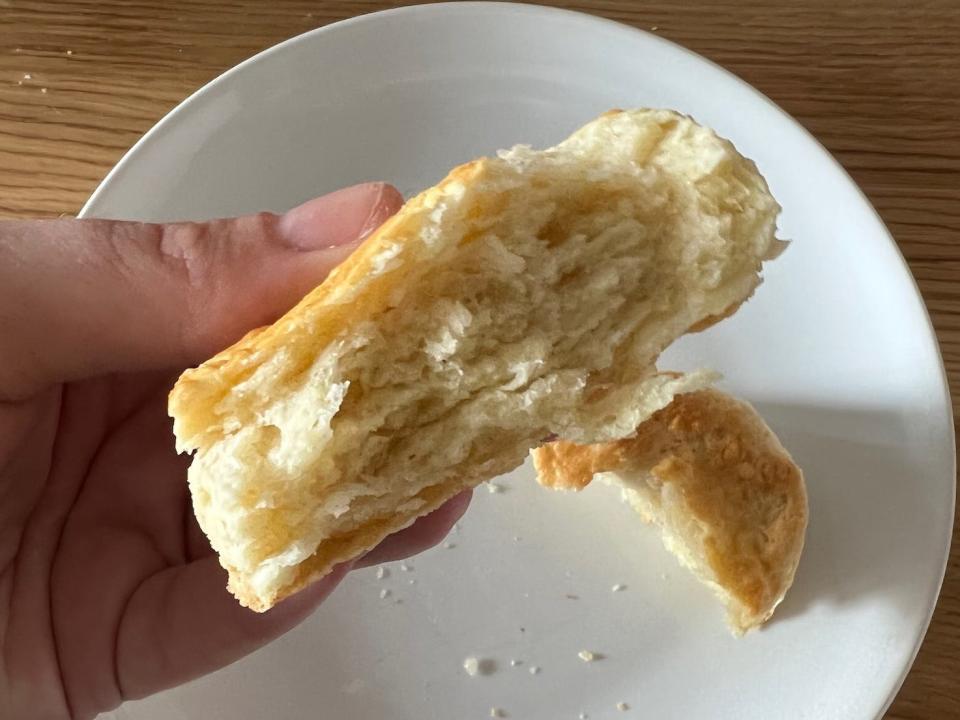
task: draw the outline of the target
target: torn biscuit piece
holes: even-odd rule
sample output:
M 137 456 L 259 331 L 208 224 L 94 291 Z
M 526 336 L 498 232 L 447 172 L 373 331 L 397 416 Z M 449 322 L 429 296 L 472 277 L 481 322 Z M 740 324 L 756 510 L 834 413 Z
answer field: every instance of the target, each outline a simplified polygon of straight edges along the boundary
M 803 547 L 808 514 L 804 475 L 753 407 L 714 388 L 676 396 L 671 403 L 639 426 L 634 437 L 586 446 L 558 440 L 532 452 L 540 483 L 550 488 L 579 490 L 596 478 L 620 488 L 624 498 L 645 520 L 659 526 L 665 546 L 714 591 L 726 605 L 729 625 L 736 635 L 765 623 L 791 586 Z
M 741 156 L 729 142 L 685 116 L 661 109 L 607 112 L 555 147 L 538 152 L 523 146 L 455 168 L 443 181 L 409 201 L 322 283 L 274 325 L 256 331 L 179 379 L 168 401 L 180 450 L 195 453 L 188 477 L 196 517 L 229 574 L 229 588 L 243 604 L 261 612 L 470 487 L 516 467 L 548 435 L 583 443 L 621 438 L 679 393 L 708 385 L 710 375 L 662 376 L 649 372 L 660 352 L 675 339 L 734 311 L 759 285 L 761 265 L 780 251 L 774 228 L 779 208 L 753 163 Z

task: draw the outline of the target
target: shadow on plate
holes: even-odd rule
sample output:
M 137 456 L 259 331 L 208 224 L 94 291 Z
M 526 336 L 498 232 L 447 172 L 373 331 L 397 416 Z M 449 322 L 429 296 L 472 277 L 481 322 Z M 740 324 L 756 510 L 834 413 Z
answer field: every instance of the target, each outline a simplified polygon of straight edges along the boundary
M 916 612 L 917 593 L 913 583 L 933 576 L 917 568 L 927 564 L 934 573 L 941 563 L 941 549 L 924 542 L 918 529 L 931 512 L 943 512 L 930 492 L 933 477 L 924 470 L 924 449 L 911 434 L 908 417 L 901 412 L 758 403 L 757 408 L 804 471 L 809 496 L 810 516 L 806 544 L 793 587 L 774 616 L 773 622 L 794 618 L 823 603 L 843 606 L 878 601 L 891 605 L 899 613 Z

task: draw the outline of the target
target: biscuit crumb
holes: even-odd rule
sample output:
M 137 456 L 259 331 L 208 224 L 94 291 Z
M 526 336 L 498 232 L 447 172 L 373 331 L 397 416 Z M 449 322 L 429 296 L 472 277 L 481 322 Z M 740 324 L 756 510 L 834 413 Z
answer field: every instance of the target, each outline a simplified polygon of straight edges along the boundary
M 512 667 L 516 667 L 522 664 L 523 661 L 519 659 L 511 659 L 510 662 L 510 666 Z
M 539 666 L 534 665 L 529 668 L 528 672 L 532 675 L 534 675 L 539 674 L 540 670 Z
M 578 656 L 583 662 L 587 663 L 592 662 L 596 659 L 596 655 L 592 652 L 588 650 L 582 650 L 578 652 Z
M 385 599 L 389 597 L 391 595 L 391 591 L 385 588 L 380 591 L 379 595 L 381 599 Z
M 623 712 L 629 710 L 630 706 L 625 702 L 619 702 L 616 706 L 616 710 Z
M 503 709 L 495 707 L 492 707 L 490 711 L 490 717 L 495 718 L 503 718 L 508 717 Z
M 472 656 L 465 659 L 463 665 L 465 671 L 472 677 L 477 675 L 484 676 L 488 676 L 493 674 L 498 670 L 496 660 L 489 658 L 479 658 Z
M 503 486 L 493 482 L 487 482 L 486 484 L 488 492 L 492 494 L 498 493 L 502 493 L 504 489 Z
M 618 592 L 625 590 L 627 586 L 619 583 L 612 586 L 611 591 L 615 593 Z
M 383 579 L 389 576 L 389 570 L 385 567 L 381 566 L 376 570 L 376 575 L 377 579 Z

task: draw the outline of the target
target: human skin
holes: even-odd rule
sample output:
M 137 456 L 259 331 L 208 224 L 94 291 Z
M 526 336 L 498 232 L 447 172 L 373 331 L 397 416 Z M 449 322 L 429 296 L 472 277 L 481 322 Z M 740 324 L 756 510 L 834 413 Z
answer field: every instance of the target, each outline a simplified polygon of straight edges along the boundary
M 225 590 L 226 575 L 192 515 L 186 480 L 187 457 L 176 455 L 165 398 L 177 375 L 235 341 L 248 330 L 274 320 L 323 279 L 361 240 L 401 206 L 402 199 L 393 187 L 368 183 L 313 200 L 283 215 L 263 214 L 203 223 L 151 224 L 98 220 L 0 221 L 0 717 L 27 720 L 80 720 L 224 666 L 286 632 L 312 613 L 351 568 L 410 556 L 438 542 L 468 507 L 466 493 L 264 614 L 243 609 Z

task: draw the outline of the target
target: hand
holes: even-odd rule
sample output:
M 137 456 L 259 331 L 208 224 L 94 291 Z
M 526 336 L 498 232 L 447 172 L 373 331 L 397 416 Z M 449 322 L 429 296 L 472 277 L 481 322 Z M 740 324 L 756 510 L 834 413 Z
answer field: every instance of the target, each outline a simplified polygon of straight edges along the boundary
M 267 214 L 196 224 L 157 225 L 99 220 L 13 221 L 0 224 L 0 718 L 84 718 L 224 666 L 292 628 L 316 608 L 350 568 L 346 565 L 263 615 L 243 609 L 225 590 L 226 576 L 193 518 L 185 480 L 188 458 L 176 456 L 165 397 L 180 370 L 212 355 L 253 327 L 271 322 L 314 286 L 368 234 L 401 205 L 400 195 L 388 185 L 356 186 L 309 202 L 281 216 Z M 463 495 L 380 545 L 356 566 L 408 556 L 438 542 L 467 507 L 468 497 Z

